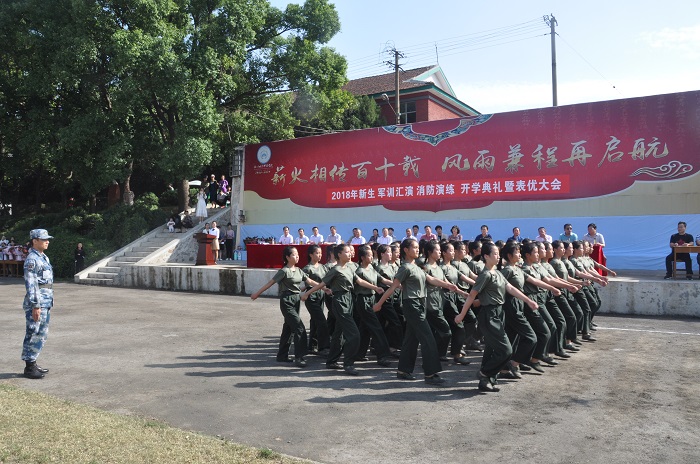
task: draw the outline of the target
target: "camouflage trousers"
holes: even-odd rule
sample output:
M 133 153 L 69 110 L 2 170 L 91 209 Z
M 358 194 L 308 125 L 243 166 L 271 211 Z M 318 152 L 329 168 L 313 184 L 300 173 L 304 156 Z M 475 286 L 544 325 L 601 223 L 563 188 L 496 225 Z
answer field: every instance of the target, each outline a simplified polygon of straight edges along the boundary
M 35 362 L 39 355 L 47 338 L 49 329 L 50 315 L 50 308 L 46 307 L 42 307 L 39 321 L 34 321 L 32 317 L 32 309 L 25 309 L 26 327 L 26 331 L 23 344 L 22 357 L 23 361 Z

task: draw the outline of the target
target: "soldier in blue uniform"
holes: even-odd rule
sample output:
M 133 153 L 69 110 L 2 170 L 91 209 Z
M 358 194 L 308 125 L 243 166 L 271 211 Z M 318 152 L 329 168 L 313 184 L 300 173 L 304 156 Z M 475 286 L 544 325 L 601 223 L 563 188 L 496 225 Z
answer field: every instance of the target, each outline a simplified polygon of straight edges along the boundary
M 49 247 L 49 240 L 53 238 L 45 229 L 35 229 L 30 232 L 31 247 L 24 264 L 24 273 L 26 292 L 23 304 L 26 321 L 26 332 L 23 345 L 22 358 L 26 364 L 24 376 L 31 379 L 39 379 L 44 377 L 48 370 L 40 367 L 36 364 L 36 360 L 40 353 L 47 338 L 50 318 L 50 311 L 53 305 L 53 271 L 48 257 L 43 253 Z

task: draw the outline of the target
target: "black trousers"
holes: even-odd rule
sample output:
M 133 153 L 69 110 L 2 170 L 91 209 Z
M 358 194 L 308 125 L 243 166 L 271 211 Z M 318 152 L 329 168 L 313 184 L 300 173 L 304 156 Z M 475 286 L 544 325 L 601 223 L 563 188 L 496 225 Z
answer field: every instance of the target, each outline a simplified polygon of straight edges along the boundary
M 280 309 L 284 318 L 284 322 L 280 338 L 277 359 L 281 361 L 288 358 L 291 342 L 294 339 L 295 350 L 294 354 L 295 358 L 301 358 L 307 354 L 307 335 L 305 327 L 300 317 L 300 294 L 287 294 L 280 297 Z
M 362 294 L 355 295 L 354 312 L 359 315 L 360 321 L 359 329 L 360 335 L 360 343 L 357 355 L 358 358 L 365 356 L 369 347 L 371 339 L 378 360 L 389 356 L 389 344 L 381 324 L 373 308 L 375 301 L 375 294 L 366 295 Z
M 581 309 L 583 314 L 582 319 L 578 326 L 579 331 L 583 334 L 588 334 L 590 331 L 590 321 L 591 311 L 590 306 L 588 303 L 588 299 L 585 294 L 585 290 L 581 289 L 573 294 L 576 302 Z
M 689 253 L 681 253 L 676 256 L 678 262 L 684 262 L 685 266 L 686 275 L 692 276 L 692 262 L 691 257 Z M 672 273 L 673 252 L 666 256 L 666 275 L 671 277 Z M 698 256 L 698 262 L 700 266 L 700 253 Z
M 533 356 L 537 342 L 537 337 L 525 316 L 524 311 L 532 311 L 524 306 L 524 302 L 507 294 L 504 306 L 506 334 L 507 334 L 513 351 L 512 360 L 519 363 L 528 363 Z
M 570 304 L 568 298 L 568 290 L 562 289 L 560 295 L 554 297 L 555 301 L 566 321 L 566 326 L 565 339 L 570 340 L 576 340 L 577 324 L 577 316 Z
M 345 367 L 351 366 L 354 364 L 360 341 L 360 335 L 359 330 L 353 318 L 353 313 L 352 294 L 348 292 L 335 292 L 333 295 L 333 305 L 332 309 L 335 316 L 335 326 L 333 334 L 331 338 L 329 357 L 327 359 L 327 364 L 336 363 L 340 358 L 342 352 L 343 355 L 343 363 Z
M 310 315 L 310 326 L 309 335 L 310 345 L 315 346 L 320 350 L 329 348 L 330 344 L 330 335 L 323 307 L 325 294 L 322 290 L 310 295 L 305 302 L 306 308 Z
M 567 327 L 566 319 L 558 305 L 552 293 L 548 291 L 547 294 L 547 298 L 545 305 L 550 316 L 553 320 L 556 327 L 556 336 L 552 334 L 549 347 L 550 353 L 555 353 L 562 352 L 564 349 Z
M 528 307 L 524 307 L 523 311 L 528 322 L 536 335 L 537 341 L 532 357 L 534 358 L 541 359 L 547 356 L 547 350 L 551 336 L 551 333 L 549 327 L 543 318 L 540 310 L 533 310 Z M 537 294 L 529 295 L 528 296 L 537 302 Z
M 451 335 L 450 340 L 450 354 L 454 357 L 459 357 L 466 339 L 466 334 L 464 322 L 457 324 L 455 322 L 455 317 L 461 312 L 461 308 L 458 304 L 457 294 L 450 292 L 446 292 L 443 296 L 443 314 L 448 323 Z M 447 353 L 439 352 L 442 355 Z
M 403 319 L 396 311 L 396 307 L 395 307 L 397 296 L 394 295 L 386 300 L 385 301 L 377 315 L 381 324 L 384 329 L 386 337 L 390 347 L 396 349 L 400 349 L 403 341 Z M 377 299 L 380 297 L 377 294 Z
M 484 349 L 481 367 L 481 372 L 495 382 L 497 375 L 506 365 L 511 358 L 512 350 L 510 342 L 505 331 L 505 317 L 502 305 L 485 305 L 481 307 L 477 316 L 484 340 Z
M 407 373 L 412 373 L 415 367 L 418 346 L 420 343 L 422 358 L 422 365 L 425 376 L 431 376 L 443 370 L 440 361 L 436 343 L 429 324 L 426 319 L 425 299 L 403 299 L 402 303 L 403 313 L 406 323 L 406 329 L 398 365 L 398 370 Z

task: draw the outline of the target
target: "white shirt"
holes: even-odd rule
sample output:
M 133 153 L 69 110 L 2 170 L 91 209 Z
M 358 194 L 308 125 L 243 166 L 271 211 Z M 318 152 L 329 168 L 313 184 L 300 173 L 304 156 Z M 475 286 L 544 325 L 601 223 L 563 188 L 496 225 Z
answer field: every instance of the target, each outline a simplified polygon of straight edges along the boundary
M 286 235 L 285 237 L 284 233 L 279 239 L 279 244 L 288 245 L 290 245 L 294 243 L 294 238 L 290 235 Z
M 311 235 L 313 236 L 309 237 L 309 241 L 313 243 L 318 244 L 324 243 L 324 237 L 321 235 Z
M 542 237 L 538 235 L 535 239 L 536 241 L 541 242 L 547 242 L 552 243 L 552 236 L 545 234 L 545 238 L 542 238 Z
M 206 232 L 210 235 L 214 235 L 218 239 L 220 235 L 219 230 L 218 228 L 211 228 Z
M 364 237 L 360 236 L 358 237 L 353 237 L 350 242 L 351 245 L 362 245 L 366 243 L 366 241 Z
M 605 246 L 605 241 L 603 235 L 599 233 L 596 233 L 594 237 L 588 234 L 584 235 L 582 239 L 592 245 L 595 243 L 600 245 Z
M 337 234 L 334 234 L 328 235 L 327 242 L 329 243 L 333 243 L 338 244 L 342 243 L 341 239 L 341 235 L 336 233 Z
M 307 236 L 302 236 L 304 237 L 298 237 L 295 239 L 295 243 L 298 244 L 308 244 L 310 240 Z
M 418 241 L 420 242 L 421 238 L 424 234 L 420 233 L 416 234 L 414 238 Z
M 382 236 L 377 239 L 377 243 L 387 245 L 391 244 L 393 242 L 393 238 L 390 236 L 385 236 L 387 237 Z

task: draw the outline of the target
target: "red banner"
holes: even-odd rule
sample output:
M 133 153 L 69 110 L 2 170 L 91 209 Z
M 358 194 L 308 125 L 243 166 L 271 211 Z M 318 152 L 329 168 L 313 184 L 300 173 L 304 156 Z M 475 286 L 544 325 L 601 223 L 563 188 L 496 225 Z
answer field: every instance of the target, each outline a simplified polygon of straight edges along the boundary
M 700 148 L 700 91 L 522 111 L 362 130 L 247 146 L 245 162 L 245 190 L 254 192 L 266 199 L 290 199 L 298 205 L 323 208 L 352 207 L 381 205 L 391 210 L 442 210 L 482 207 L 497 201 L 576 199 L 612 194 L 626 189 L 636 181 L 665 181 L 687 177 L 696 173 Z

